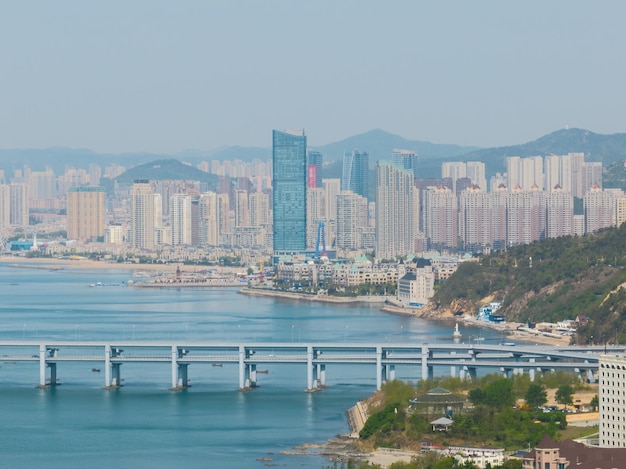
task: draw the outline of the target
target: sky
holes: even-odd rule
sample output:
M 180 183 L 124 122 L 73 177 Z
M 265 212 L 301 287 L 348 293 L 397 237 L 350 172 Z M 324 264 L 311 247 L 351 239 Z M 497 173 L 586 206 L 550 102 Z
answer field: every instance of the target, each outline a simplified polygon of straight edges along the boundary
M 136 152 L 174 153 L 187 149 L 208 150 L 230 145 L 271 147 L 271 129 L 305 129 L 310 146 L 322 145 L 377 128 L 415 140 L 485 147 L 523 143 L 568 126 L 605 134 L 626 131 L 626 27 L 626 1 L 606 0 L 599 2 L 571 0 L 480 1 L 360 0 L 190 0 L 177 2 L 156 0 L 111 0 L 104 2 L 32 0 L 27 2 L 0 0 L 0 148 L 40 148 L 64 146 L 111 153 Z

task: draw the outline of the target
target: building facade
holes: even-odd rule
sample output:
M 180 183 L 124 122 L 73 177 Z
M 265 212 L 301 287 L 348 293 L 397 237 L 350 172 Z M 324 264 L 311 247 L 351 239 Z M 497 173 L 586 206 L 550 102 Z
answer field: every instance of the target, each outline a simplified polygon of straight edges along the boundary
M 68 239 L 73 239 L 83 241 L 95 241 L 103 238 L 106 218 L 105 207 L 105 191 L 103 187 L 81 186 L 76 186 L 69 189 L 66 196 L 66 203 L 67 213 L 66 226 Z
M 284 132 L 273 130 L 273 176 L 272 180 L 273 192 L 273 244 L 275 255 L 283 253 L 301 252 L 306 250 L 306 223 L 307 219 L 306 210 L 306 137 L 303 131 L 294 131 Z

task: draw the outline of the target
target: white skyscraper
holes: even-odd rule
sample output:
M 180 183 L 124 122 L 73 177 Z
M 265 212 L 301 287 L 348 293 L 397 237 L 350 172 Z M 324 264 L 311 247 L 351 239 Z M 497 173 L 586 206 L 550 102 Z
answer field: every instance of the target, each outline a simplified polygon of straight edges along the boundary
M 8 227 L 10 224 L 10 190 L 8 185 L 4 184 L 0 184 L 0 229 Z
M 522 190 L 530 190 L 533 186 L 537 186 L 540 190 L 544 188 L 543 173 L 543 158 L 538 156 L 523 158 L 515 156 L 507 158 L 507 166 L 508 182 L 507 186 L 513 190 L 518 184 Z
M 536 186 L 532 187 L 531 190 L 523 190 L 518 186 L 508 194 L 507 201 L 507 242 L 509 246 L 521 245 L 526 244 L 543 239 L 545 236 L 545 193 Z
M 488 190 L 485 173 L 485 163 L 481 162 L 471 161 L 467 163 L 466 176 L 471 180 L 472 184 L 476 185 L 483 191 L 487 192 Z
M 417 234 L 419 206 L 418 201 L 418 193 L 413 183 L 414 179 L 412 172 L 398 168 L 390 162 L 378 161 L 376 173 L 376 259 L 394 259 L 398 256 L 404 256 L 414 251 L 414 244 Z
M 192 241 L 192 229 L 191 196 L 183 194 L 174 194 L 170 199 L 170 222 L 172 230 L 172 245 L 191 245 Z
M 368 203 L 366 198 L 354 193 L 350 191 L 342 191 L 337 198 L 337 230 L 336 245 L 338 249 L 353 250 L 361 248 L 361 242 L 360 237 L 361 229 L 367 227 L 368 221 Z
M 583 202 L 585 219 L 585 233 L 591 233 L 600 229 L 614 226 L 616 222 L 616 198 L 615 193 L 608 191 L 603 191 L 598 185 L 594 185 L 583 198 Z
M 131 236 L 130 243 L 132 247 L 137 248 L 151 250 L 155 248 L 155 199 L 153 190 L 149 182 L 145 181 L 136 181 L 131 188 Z
M 306 214 L 307 218 L 307 248 L 311 249 L 316 247 L 317 235 L 320 223 L 326 221 L 326 209 L 325 190 L 322 188 L 311 188 L 309 187 L 306 194 L 307 202 Z
M 582 170 L 582 177 L 583 195 L 590 191 L 593 186 L 597 186 L 601 189 L 603 188 L 602 183 L 602 172 L 603 170 L 601 162 L 592 162 L 588 163 L 584 163 Z
M 546 237 L 551 238 L 566 236 L 571 236 L 573 233 L 573 197 L 571 193 L 563 190 L 557 184 L 556 188 L 546 193 Z
M 620 355 L 600 355 L 598 376 L 599 386 L 598 400 L 599 408 L 599 446 L 604 448 L 615 447 L 626 447 L 626 400 L 623 395 L 626 382 L 626 356 Z
M 21 183 L 14 183 L 9 185 L 10 197 L 10 224 L 17 226 L 27 226 L 29 223 L 29 214 L 28 195 L 27 184 Z
M 467 177 L 467 164 L 463 162 L 443 162 L 442 165 L 442 178 L 450 178 L 452 181 L 452 187 L 455 187 L 456 179 Z
M 448 248 L 455 249 L 458 245 L 458 217 L 457 198 L 453 192 L 448 188 L 444 186 L 440 186 L 435 188 L 428 188 L 424 193 L 424 230 L 429 242 L 429 246 L 433 249 L 443 250 Z
M 199 241 L 201 245 L 215 246 L 219 245 L 219 235 L 217 209 L 217 194 L 213 192 L 207 192 L 200 195 L 199 208 Z
M 479 250 L 484 247 L 492 245 L 491 232 L 491 197 L 477 185 L 473 185 L 460 194 L 459 227 L 459 233 L 463 247 L 466 251 Z

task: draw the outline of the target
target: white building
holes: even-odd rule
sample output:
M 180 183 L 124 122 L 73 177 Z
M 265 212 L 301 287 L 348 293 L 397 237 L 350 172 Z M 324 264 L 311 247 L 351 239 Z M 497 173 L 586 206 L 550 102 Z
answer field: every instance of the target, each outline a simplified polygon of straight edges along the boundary
M 626 447 L 626 355 L 601 355 L 599 363 L 599 393 L 598 397 L 599 403 L 599 446 L 604 447 Z
M 418 268 L 413 272 L 407 273 L 398 280 L 397 295 L 398 301 L 406 305 L 413 306 L 424 306 L 434 294 L 434 285 L 435 275 L 431 265 L 426 265 Z
M 131 212 L 130 216 L 131 222 L 131 236 L 130 243 L 132 247 L 137 248 L 151 250 L 155 247 L 155 195 L 153 189 L 148 181 L 136 181 L 131 188 Z
M 191 196 L 183 194 L 174 194 L 170 200 L 170 223 L 172 231 L 172 245 L 192 245 L 192 227 L 191 204 Z
M 414 251 L 414 244 L 418 233 L 419 213 L 419 205 L 418 192 L 414 185 L 413 173 L 407 170 L 401 169 L 389 162 L 379 160 L 376 172 L 376 259 L 394 259 L 398 256 L 403 256 Z

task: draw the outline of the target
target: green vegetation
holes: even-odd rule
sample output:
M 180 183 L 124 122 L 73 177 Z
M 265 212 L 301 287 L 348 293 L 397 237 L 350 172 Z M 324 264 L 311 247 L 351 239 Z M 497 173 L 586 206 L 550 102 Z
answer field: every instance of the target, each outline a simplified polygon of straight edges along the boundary
M 589 323 L 579 328 L 576 340 L 579 344 L 596 343 L 612 343 L 626 340 L 626 289 L 618 287 L 626 282 L 626 252 L 623 248 L 626 237 L 626 225 L 619 228 L 606 229 L 583 237 L 565 237 L 546 240 L 483 256 L 478 263 L 468 262 L 461 264 L 457 272 L 438 289 L 433 299 L 434 304 L 447 307 L 455 302 L 468 312 L 475 312 L 489 297 L 502 302 L 501 312 L 508 320 L 517 321 L 552 322 L 584 316 L 591 318 Z
M 559 387 L 556 392 L 555 396 L 555 400 L 559 403 L 566 406 L 573 404 L 573 395 L 574 391 L 572 387 L 568 384 L 564 384 Z
M 551 373 L 533 383 L 527 375 L 507 379 L 497 375 L 488 375 L 474 383 L 447 378 L 425 382 L 420 382 L 418 386 L 398 381 L 387 383 L 383 386 L 382 397 L 377 406 L 378 411 L 373 412 L 360 433 L 360 437 L 374 447 L 408 448 L 417 446 L 425 437 L 442 446 L 455 445 L 491 445 L 509 450 L 514 450 L 537 444 L 546 433 L 557 439 L 560 433 L 567 428 L 566 414 L 562 412 L 545 412 L 541 407 L 547 402 L 546 383 L 555 384 L 549 388 L 560 387 L 557 391 L 557 401 L 561 396 L 564 404 L 571 402 L 577 378 L 574 374 L 560 373 Z M 461 411 L 456 411 L 451 417 L 455 423 L 446 431 L 433 431 L 430 422 L 444 415 L 442 409 L 426 404 L 410 404 L 409 399 L 418 395 L 424 395 L 428 389 L 444 386 L 449 383 L 455 394 L 466 393 L 470 404 Z M 514 404 L 520 399 L 524 399 L 527 404 L 518 407 Z M 576 384 L 581 387 L 586 385 Z
M 525 397 L 526 404 L 532 408 L 537 408 L 542 406 L 546 404 L 547 400 L 547 393 L 544 387 L 539 384 L 533 383 L 529 385 L 529 386 L 526 392 Z

